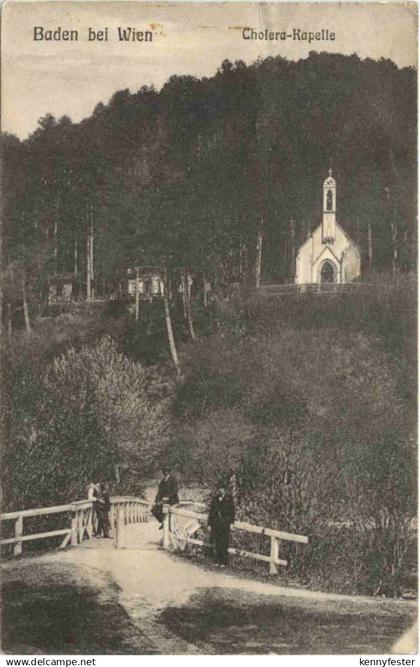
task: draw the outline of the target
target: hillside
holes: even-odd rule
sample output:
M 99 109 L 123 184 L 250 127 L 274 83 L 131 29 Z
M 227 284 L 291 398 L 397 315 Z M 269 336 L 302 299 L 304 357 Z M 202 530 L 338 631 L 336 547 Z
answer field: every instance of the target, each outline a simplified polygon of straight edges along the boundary
M 233 470 L 237 477 L 239 516 L 253 522 L 311 535 L 310 545 L 292 574 L 334 589 L 375 593 L 396 591 L 410 584 L 409 566 L 401 575 L 408 556 L 414 566 L 414 537 L 410 530 L 410 519 L 416 512 L 416 458 L 415 283 L 407 281 L 398 288 L 382 282 L 374 286 L 362 286 L 352 295 L 322 298 L 312 296 L 265 298 L 238 293 L 235 299 L 224 301 L 218 331 L 187 350 L 184 382 L 178 386 L 174 406 L 176 418 L 176 439 L 171 449 L 174 465 L 192 478 L 208 481 Z
M 238 290 L 227 296 L 214 294 L 211 310 L 206 313 L 196 302 L 193 312 L 199 336 L 195 342 L 186 342 L 181 321 L 176 329 L 183 375 L 176 379 L 170 365 L 161 312 L 150 311 L 148 320 L 134 323 L 127 312 L 116 317 L 87 308 L 84 315 L 75 313 L 36 323 L 29 340 L 25 334 L 12 341 L 5 364 L 9 403 L 4 415 L 10 438 L 3 452 L 4 506 L 11 509 L 64 502 L 83 494 L 92 476 L 108 480 L 113 492 L 142 493 L 146 480 L 154 475 L 162 461 L 170 461 L 182 481 L 210 489 L 220 475 L 236 474 L 238 516 L 249 521 L 310 535 L 310 547 L 293 559 L 294 566 L 287 576 L 338 591 L 395 594 L 413 586 L 411 568 L 415 554 L 411 520 L 415 514 L 416 424 L 416 278 L 402 277 L 397 285 L 384 275 L 375 283 L 360 286 L 352 292 L 323 297 L 304 294 L 279 297 Z

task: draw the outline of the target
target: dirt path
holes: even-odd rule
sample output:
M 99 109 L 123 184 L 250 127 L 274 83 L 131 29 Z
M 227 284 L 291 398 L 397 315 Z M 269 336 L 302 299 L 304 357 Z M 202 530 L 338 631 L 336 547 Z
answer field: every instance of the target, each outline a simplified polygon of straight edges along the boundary
M 160 534 L 157 524 L 153 523 L 126 527 L 125 550 L 116 550 L 111 540 L 90 540 L 80 548 L 53 553 L 26 561 L 26 567 L 60 568 L 64 571 L 72 571 L 78 585 L 102 590 L 97 605 L 117 604 L 117 613 L 126 615 L 131 630 L 122 637 L 115 653 L 163 654 L 266 653 L 388 653 L 399 638 L 413 623 L 416 611 L 415 603 L 344 596 L 285 588 L 235 576 L 225 571 L 206 569 L 158 548 Z M 16 574 L 16 568 L 25 567 L 25 561 L 4 565 L 5 579 Z

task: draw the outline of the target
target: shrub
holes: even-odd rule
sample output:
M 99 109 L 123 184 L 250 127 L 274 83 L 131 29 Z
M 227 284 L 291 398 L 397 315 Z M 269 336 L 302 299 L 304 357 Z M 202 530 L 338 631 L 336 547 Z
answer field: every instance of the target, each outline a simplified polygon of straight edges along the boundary
M 290 543 L 282 543 L 282 554 L 289 563 L 286 576 L 297 577 L 317 587 L 350 593 L 398 595 L 407 584 L 407 556 L 415 544 L 412 522 L 415 505 L 415 473 L 412 465 L 413 453 L 405 444 L 395 439 L 368 444 L 364 453 L 344 447 L 332 450 L 328 447 L 318 452 L 304 444 L 302 440 L 289 437 L 278 441 L 275 446 L 267 446 L 247 453 L 243 460 L 239 475 L 238 505 L 240 517 L 256 523 L 309 536 L 309 545 L 304 547 Z
M 116 343 L 108 336 L 92 347 L 71 348 L 52 362 L 40 377 L 29 371 L 16 375 L 13 389 L 12 438 L 4 456 L 6 467 L 6 504 L 18 508 L 73 499 L 84 494 L 87 483 L 94 476 L 109 480 L 115 479 L 115 464 L 122 464 L 136 471 L 138 477 L 143 478 L 156 467 L 167 442 L 169 425 L 168 403 L 171 396 L 171 384 L 152 371 L 147 371 L 139 364 L 131 361 L 118 351 Z
M 173 459 L 186 475 L 208 482 L 234 468 L 238 481 L 238 515 L 242 519 L 266 526 L 309 535 L 309 546 L 284 545 L 283 550 L 290 563 L 289 574 L 318 586 L 349 592 L 396 594 L 407 580 L 408 554 L 413 552 L 414 535 L 410 525 L 416 508 L 415 486 L 416 454 L 413 442 L 416 432 L 415 371 L 408 370 L 415 357 L 410 341 L 415 332 L 413 284 L 409 279 L 406 284 L 383 283 L 360 287 L 352 294 L 323 299 L 307 295 L 273 299 L 239 293 L 224 304 L 218 332 L 190 347 L 184 361 L 185 381 L 177 387 L 174 409 L 177 430 L 170 449 Z

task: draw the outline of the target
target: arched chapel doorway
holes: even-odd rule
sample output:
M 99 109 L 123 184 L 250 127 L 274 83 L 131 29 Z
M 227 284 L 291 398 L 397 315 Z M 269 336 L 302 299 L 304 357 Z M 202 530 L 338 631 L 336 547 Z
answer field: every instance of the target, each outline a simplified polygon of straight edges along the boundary
M 336 283 L 336 271 L 334 265 L 329 260 L 325 260 L 322 265 L 320 272 L 320 283 Z

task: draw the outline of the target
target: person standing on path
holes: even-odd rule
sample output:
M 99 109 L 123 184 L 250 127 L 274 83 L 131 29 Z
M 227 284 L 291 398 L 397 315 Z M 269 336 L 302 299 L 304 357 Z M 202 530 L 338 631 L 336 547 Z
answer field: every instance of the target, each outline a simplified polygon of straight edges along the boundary
M 211 531 L 211 542 L 213 545 L 215 562 L 222 567 L 226 566 L 228 562 L 228 553 L 230 534 L 230 529 L 235 520 L 235 509 L 233 497 L 227 488 L 225 481 L 221 480 L 218 485 L 218 490 L 211 502 L 208 519 L 208 525 Z
M 99 484 L 92 480 L 89 484 L 87 489 L 88 493 L 88 501 L 92 501 L 94 513 L 96 514 L 97 521 L 99 522 L 99 518 L 96 507 L 97 499 L 99 495 L 100 491 Z M 92 520 L 94 529 L 93 536 L 97 536 L 98 532 L 98 528 L 95 528 L 96 523 L 95 521 L 95 517 L 93 514 Z
M 175 478 L 171 473 L 169 467 L 165 466 L 162 469 L 163 478 L 160 482 L 154 505 L 152 509 L 152 513 L 162 526 L 163 520 L 163 504 L 171 505 L 175 505 L 179 503 L 178 490 L 178 484 Z
M 109 516 L 110 506 L 110 498 L 108 490 L 105 484 L 102 483 L 98 485 L 98 492 L 94 504 L 98 519 L 97 535 L 99 538 L 102 534 L 104 538 L 110 538 L 109 532 L 110 528 Z
M 95 501 L 98 493 L 99 493 L 99 484 L 93 481 L 91 481 L 88 486 L 87 488 L 88 494 L 88 500 L 91 501 Z

